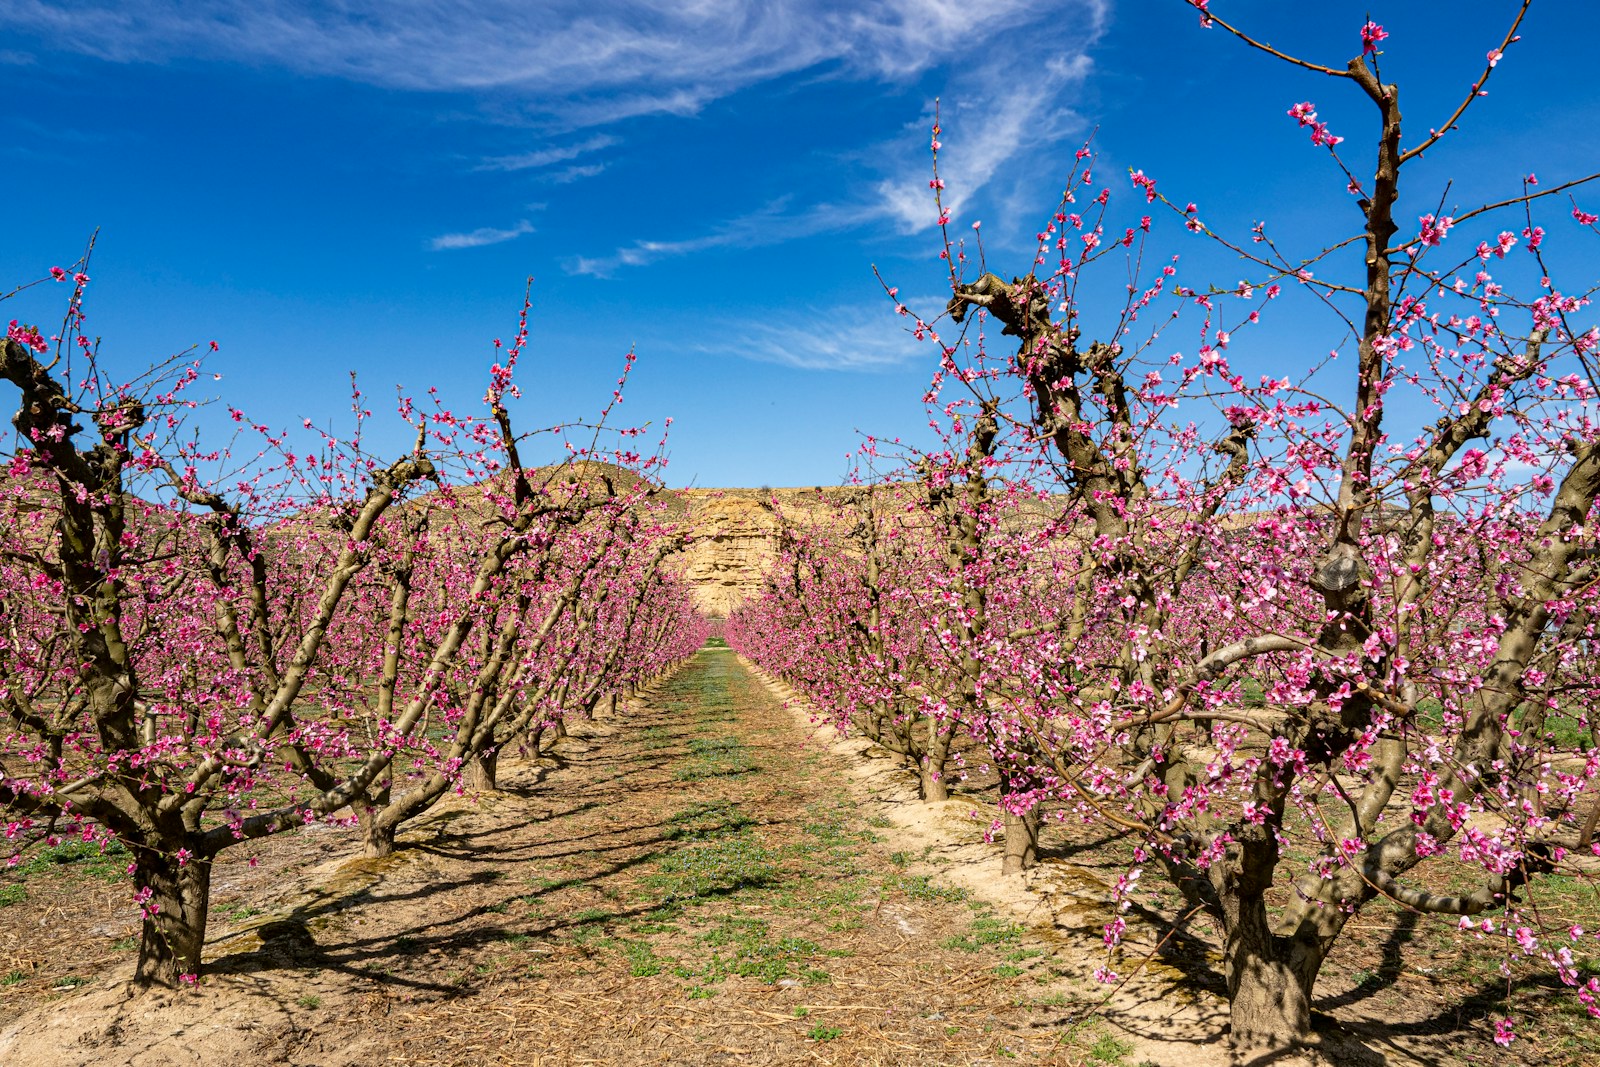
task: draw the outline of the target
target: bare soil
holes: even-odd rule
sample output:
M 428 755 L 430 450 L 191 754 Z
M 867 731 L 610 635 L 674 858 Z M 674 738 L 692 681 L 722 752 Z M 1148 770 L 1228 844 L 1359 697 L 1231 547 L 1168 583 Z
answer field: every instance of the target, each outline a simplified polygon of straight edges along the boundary
M 1105 959 L 1099 936 L 1119 858 L 1113 842 L 1061 823 L 1050 828 L 1045 862 L 1025 879 L 1002 879 L 978 767 L 958 798 L 936 807 L 915 803 L 905 771 L 862 745 L 810 727 L 804 710 L 726 651 L 708 649 L 613 718 L 577 725 L 550 760 L 502 760 L 499 792 L 451 798 L 408 834 L 390 860 L 356 861 L 353 835 L 321 827 L 267 841 L 254 855 L 225 856 L 217 868 L 206 976 L 197 990 L 129 996 L 136 919 L 118 857 L 79 856 L 0 881 L 0 891 L 25 897 L 0 909 L 0 1064 L 220 1064 L 234 1065 L 769 1063 L 902 1064 L 1229 1064 L 1213 945 L 1199 924 L 1173 925 L 1169 903 L 1152 897 L 1139 933 L 1153 958 L 1141 965 L 1138 943 L 1115 965 L 1133 978 L 1113 991 L 1087 977 Z M 1324 1062 L 1457 1064 L 1493 1056 L 1483 1008 L 1461 1010 L 1458 985 L 1389 965 L 1362 977 L 1344 970 L 1323 984 Z M 1579 1064 L 1588 1055 L 1535 1039 L 1516 1047 L 1520 1063 Z

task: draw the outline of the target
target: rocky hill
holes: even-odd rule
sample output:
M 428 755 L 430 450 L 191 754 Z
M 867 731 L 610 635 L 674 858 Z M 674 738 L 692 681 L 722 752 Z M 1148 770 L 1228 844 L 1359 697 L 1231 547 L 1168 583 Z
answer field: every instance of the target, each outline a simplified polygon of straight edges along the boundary
M 758 592 L 775 558 L 779 525 L 777 507 L 785 516 L 802 523 L 822 511 L 827 501 L 846 491 L 835 488 L 778 489 L 691 489 L 675 491 L 685 507 L 685 521 L 693 535 L 684 554 L 681 575 L 689 584 L 698 607 L 707 617 L 722 618 Z

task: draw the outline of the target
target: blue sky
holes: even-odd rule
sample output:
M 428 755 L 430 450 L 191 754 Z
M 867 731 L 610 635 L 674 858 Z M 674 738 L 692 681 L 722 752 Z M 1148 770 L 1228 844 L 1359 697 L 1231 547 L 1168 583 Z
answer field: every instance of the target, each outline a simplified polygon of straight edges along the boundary
M 671 484 L 793 485 L 837 482 L 859 431 L 915 434 L 933 353 L 908 338 L 871 268 L 931 312 L 943 303 L 926 145 L 934 98 L 944 101 L 943 169 L 959 233 L 979 219 L 992 267 L 1019 274 L 1080 142 L 1094 129 L 1101 175 L 1134 213 L 1125 173 L 1140 167 L 1219 230 L 1240 238 L 1261 218 L 1289 245 L 1311 251 L 1357 226 L 1342 179 L 1284 111 L 1311 99 L 1357 158 L 1375 135 L 1371 107 L 1350 85 L 1280 66 L 1198 21 L 1181 0 L 928 0 L 519 3 L 512 0 L 349 0 L 335 5 L 259 0 L 0 2 L 0 193 L 6 206 L 0 289 L 72 260 L 98 226 L 89 319 L 109 359 L 129 372 L 192 343 L 218 340 L 216 394 L 264 422 L 341 424 L 350 369 L 373 397 L 436 384 L 465 408 L 480 394 L 493 339 L 513 334 L 525 276 L 534 276 L 533 347 L 521 373 L 526 426 L 595 412 L 632 345 L 641 359 L 624 408 L 637 421 L 673 418 Z M 1600 3 L 1542 0 L 1461 129 L 1417 170 L 1400 218 L 1433 210 L 1450 178 L 1449 203 L 1465 208 L 1512 193 L 1529 170 L 1547 183 L 1595 170 L 1593 57 Z M 1390 31 L 1382 59 L 1415 136 L 1451 112 L 1518 7 L 1508 0 L 1379 3 L 1214 0 L 1213 9 L 1283 48 L 1336 67 L 1356 53 L 1367 10 Z M 1262 335 L 1257 361 L 1308 360 L 1338 342 L 1336 324 L 1294 314 Z M 1153 247 L 1184 254 L 1191 281 L 1238 282 L 1240 267 L 1169 224 Z M 12 300 L 4 318 L 57 318 L 47 289 Z

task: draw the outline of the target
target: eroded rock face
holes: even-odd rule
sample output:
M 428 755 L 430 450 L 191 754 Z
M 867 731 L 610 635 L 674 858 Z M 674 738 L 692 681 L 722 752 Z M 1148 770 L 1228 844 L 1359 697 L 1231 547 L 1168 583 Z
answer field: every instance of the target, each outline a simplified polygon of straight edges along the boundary
M 781 520 L 806 526 L 826 515 L 837 489 L 691 490 L 679 491 L 692 537 L 682 559 L 680 574 L 690 586 L 698 608 L 708 617 L 724 618 L 748 599 L 758 595 L 776 559 Z
M 779 522 L 772 508 L 757 499 L 699 494 L 690 500 L 690 525 L 695 534 L 685 553 L 683 577 L 690 585 L 697 605 L 706 616 L 725 617 L 747 599 L 757 594 L 775 558 Z

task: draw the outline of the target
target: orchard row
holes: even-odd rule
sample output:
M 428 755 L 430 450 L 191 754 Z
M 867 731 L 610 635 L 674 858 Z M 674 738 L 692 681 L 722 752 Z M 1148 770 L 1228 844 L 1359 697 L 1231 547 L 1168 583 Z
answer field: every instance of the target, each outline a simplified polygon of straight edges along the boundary
M 124 846 L 142 919 L 136 983 L 168 986 L 196 980 L 205 940 L 211 867 L 218 854 L 315 822 L 357 824 L 367 856 L 388 855 L 399 830 L 452 790 L 492 786 L 498 754 L 510 744 L 531 752 L 561 731 L 564 715 L 590 715 L 701 647 L 707 627 L 665 565 L 683 538 L 665 519 L 650 475 L 658 460 L 630 450 L 640 431 L 598 421 L 554 428 L 569 459 L 550 467 L 524 464 L 531 436 L 516 432 L 506 405 L 527 327 L 491 370 L 482 417 L 401 398 L 398 413 L 415 435 L 412 451 L 389 462 L 370 455 L 361 435 L 372 415 L 354 393 L 355 429 L 347 441 L 322 433 L 302 445 L 230 408 L 246 447 L 208 452 L 185 430 L 198 363 L 182 363 L 127 385 L 106 376 L 83 332 L 86 274 L 52 272 L 72 289 L 65 329 L 53 340 L 15 326 L 5 341 L 0 373 L 20 392 L 17 445 L 0 488 L 0 803 L 13 864 L 28 847 L 69 838 Z
M 1504 203 L 1403 217 L 1404 203 L 1441 203 L 1437 186 L 1401 196 L 1402 177 L 1475 105 L 1521 22 L 1490 39 L 1489 60 L 1450 123 L 1409 140 L 1401 131 L 1401 87 L 1380 78 L 1382 27 L 1368 23 L 1356 58 L 1336 68 L 1275 52 L 1197 3 L 1204 24 L 1315 73 L 1371 105 L 1370 155 L 1358 162 L 1305 102 L 1287 108 L 1328 162 L 1334 206 L 1354 223 L 1350 238 L 1319 250 L 1288 250 L 1261 224 L 1239 241 L 1211 231 L 1197 205 L 1169 199 L 1150 175 L 1107 183 L 1085 145 L 1059 204 L 1038 229 L 1035 254 L 1010 281 L 986 270 L 983 246 L 951 238 L 933 127 L 934 189 L 951 298 L 940 315 L 897 308 L 940 362 L 925 398 L 936 445 L 866 442 L 854 498 L 824 518 L 788 523 L 784 555 L 765 595 L 729 621 L 729 644 L 792 685 L 836 723 L 904 756 L 932 801 L 962 772 L 951 753 L 973 751 L 997 773 L 1007 868 L 1033 862 L 1041 810 L 1121 838 L 1126 863 L 1105 935 L 1113 968 L 1136 886 L 1164 878 L 1219 929 L 1235 1044 L 1276 1046 L 1311 1040 L 1313 990 L 1326 959 L 1366 906 L 1385 900 L 1503 954 L 1506 976 L 1551 972 L 1597 1017 L 1596 907 L 1589 922 L 1555 921 L 1540 905 L 1544 877 L 1594 878 L 1600 768 L 1600 426 L 1595 425 L 1600 334 L 1583 316 L 1593 281 L 1564 291 L 1555 266 L 1592 252 L 1596 218 L 1570 198 L 1587 178 L 1545 189 L 1532 174 Z M 1185 282 L 1176 258 L 1153 254 L 1162 218 L 1185 240 L 1221 252 L 1246 281 Z M 1323 337 L 1334 332 L 1334 356 L 1283 358 L 1283 348 Z M 1199 338 L 1194 351 L 1172 353 L 1176 333 Z M 1497 1040 L 1514 1039 L 1510 1017 L 1498 1020 Z

